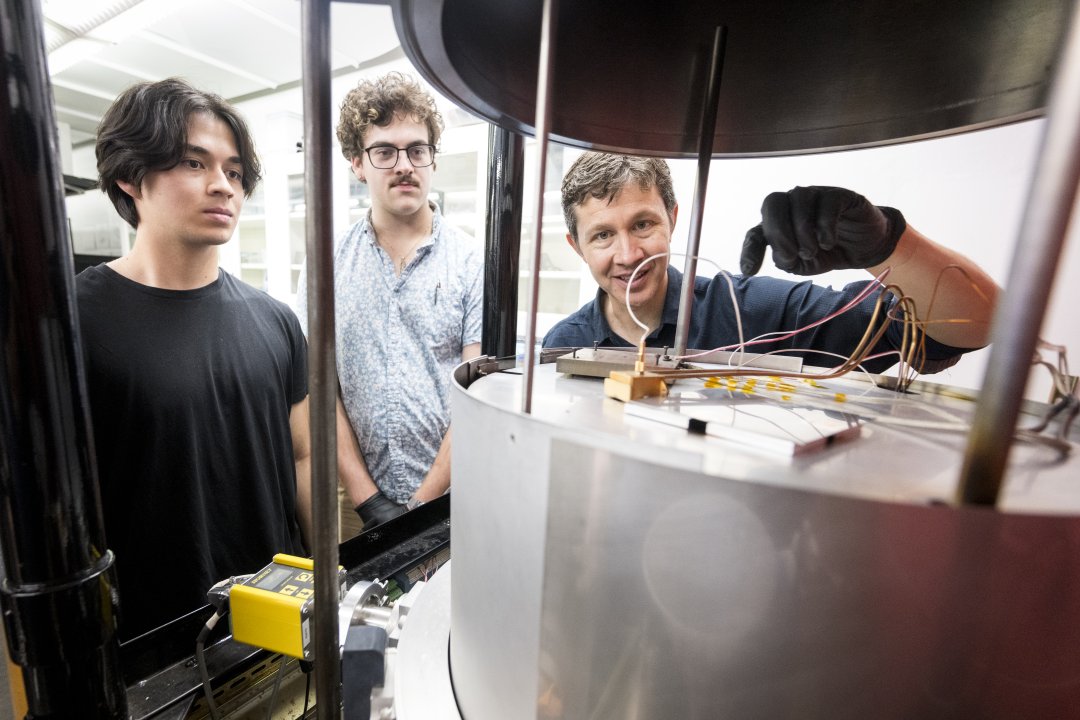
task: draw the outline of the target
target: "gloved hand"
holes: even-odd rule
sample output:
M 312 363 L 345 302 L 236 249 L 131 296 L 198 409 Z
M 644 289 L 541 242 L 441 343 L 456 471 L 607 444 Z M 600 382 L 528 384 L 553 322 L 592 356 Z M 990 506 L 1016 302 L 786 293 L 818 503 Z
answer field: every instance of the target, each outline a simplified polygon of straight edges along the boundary
M 844 188 L 817 186 L 795 188 L 785 193 L 775 192 L 766 197 L 761 208 L 762 223 L 749 230 L 745 236 L 740 261 L 741 273 L 753 276 L 760 269 L 767 245 L 771 247 L 774 264 L 782 270 L 799 275 L 814 275 L 837 269 L 866 268 L 882 263 L 892 254 L 907 225 L 902 215 L 897 209 L 875 206 L 862 196 Z
M 380 491 L 379 490 L 354 509 L 364 523 L 363 530 L 368 530 L 404 513 L 406 508 L 394 502 Z

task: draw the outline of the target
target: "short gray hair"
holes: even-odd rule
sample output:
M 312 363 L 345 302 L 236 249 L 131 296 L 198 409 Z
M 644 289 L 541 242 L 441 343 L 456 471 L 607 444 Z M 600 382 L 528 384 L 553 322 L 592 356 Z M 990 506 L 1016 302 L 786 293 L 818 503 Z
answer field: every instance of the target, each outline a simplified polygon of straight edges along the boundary
M 566 173 L 561 186 L 561 199 L 565 222 L 574 243 L 578 242 L 575 209 L 590 197 L 610 201 L 629 183 L 634 182 L 644 191 L 656 186 L 670 219 L 674 212 L 676 201 L 669 167 L 664 159 L 611 154 L 598 152 L 587 152 L 577 159 Z

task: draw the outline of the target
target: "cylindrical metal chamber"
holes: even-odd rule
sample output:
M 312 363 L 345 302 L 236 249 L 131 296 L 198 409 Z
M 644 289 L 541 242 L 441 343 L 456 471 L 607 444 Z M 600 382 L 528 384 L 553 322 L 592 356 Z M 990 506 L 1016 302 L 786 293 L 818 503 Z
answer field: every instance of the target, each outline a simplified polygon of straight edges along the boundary
M 953 493 L 974 401 L 937 394 L 929 384 L 901 397 L 856 380 L 829 381 L 839 390 L 877 408 L 874 419 L 864 419 L 859 436 L 803 456 L 785 457 L 628 415 L 626 405 L 604 397 L 600 381 L 557 376 L 553 364 L 539 367 L 533 414 L 519 413 L 520 375 L 499 372 L 469 383 L 469 366 L 460 367 L 453 397 L 455 425 L 450 666 L 461 715 L 464 719 L 613 717 L 864 718 L 1049 717 L 1080 704 L 1080 584 L 1071 570 L 1080 562 L 1080 463 L 1044 445 L 1016 442 L 999 509 L 957 508 L 939 502 Z M 934 428 L 944 415 L 960 419 L 954 432 Z

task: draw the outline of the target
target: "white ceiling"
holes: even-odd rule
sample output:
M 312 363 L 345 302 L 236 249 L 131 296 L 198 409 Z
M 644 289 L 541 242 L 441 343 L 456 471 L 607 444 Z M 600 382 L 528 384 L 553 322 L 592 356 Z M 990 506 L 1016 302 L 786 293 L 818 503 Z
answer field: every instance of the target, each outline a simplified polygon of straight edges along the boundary
M 58 121 L 70 125 L 73 145 L 93 139 L 101 115 L 121 91 L 136 82 L 181 76 L 203 90 L 213 91 L 234 102 L 298 86 L 301 76 L 300 0 L 42 0 L 46 46 Z M 402 56 L 389 6 L 336 2 L 331 4 L 331 70 L 341 73 Z

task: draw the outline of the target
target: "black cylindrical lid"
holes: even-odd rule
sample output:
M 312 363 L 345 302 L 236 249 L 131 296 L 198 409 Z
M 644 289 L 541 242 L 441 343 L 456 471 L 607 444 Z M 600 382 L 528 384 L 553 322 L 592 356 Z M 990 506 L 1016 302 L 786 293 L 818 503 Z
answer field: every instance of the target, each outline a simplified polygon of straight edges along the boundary
M 1042 114 L 1053 65 L 1071 4 L 1063 0 L 828 0 L 776 2 L 757 0 L 700 0 L 665 2 L 564 0 L 559 4 L 554 59 L 552 140 L 575 146 L 674 157 L 696 155 L 713 28 L 724 24 L 728 31 L 713 156 L 746 156 L 801 153 L 893 143 L 997 125 Z M 406 54 L 427 80 L 460 106 L 503 128 L 533 135 L 542 0 L 395 0 L 394 18 Z

